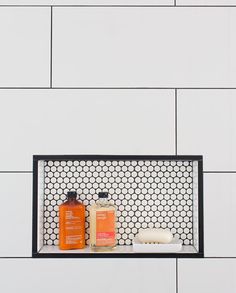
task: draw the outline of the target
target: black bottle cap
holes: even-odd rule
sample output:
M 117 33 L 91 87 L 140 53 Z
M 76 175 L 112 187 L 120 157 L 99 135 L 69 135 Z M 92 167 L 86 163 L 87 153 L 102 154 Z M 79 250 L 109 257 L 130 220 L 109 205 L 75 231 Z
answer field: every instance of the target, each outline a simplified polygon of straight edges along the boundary
M 98 195 L 99 198 L 108 198 L 108 192 L 99 192 Z
M 68 192 L 67 193 L 67 197 L 70 198 L 74 197 L 75 199 L 77 196 L 77 192 L 75 191 L 70 191 Z

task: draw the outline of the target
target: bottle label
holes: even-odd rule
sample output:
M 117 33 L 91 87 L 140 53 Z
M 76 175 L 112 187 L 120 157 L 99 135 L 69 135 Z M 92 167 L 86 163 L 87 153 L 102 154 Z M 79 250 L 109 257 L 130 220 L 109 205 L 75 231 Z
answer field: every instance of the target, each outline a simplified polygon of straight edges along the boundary
M 111 210 L 107 211 L 97 211 L 96 214 L 96 246 L 114 246 L 115 244 L 115 212 L 114 210 Z
M 78 244 L 83 242 L 83 220 L 82 220 L 80 211 L 75 210 L 73 211 L 68 210 L 66 211 L 65 212 L 65 233 L 66 231 L 65 240 L 65 244 L 70 245 Z

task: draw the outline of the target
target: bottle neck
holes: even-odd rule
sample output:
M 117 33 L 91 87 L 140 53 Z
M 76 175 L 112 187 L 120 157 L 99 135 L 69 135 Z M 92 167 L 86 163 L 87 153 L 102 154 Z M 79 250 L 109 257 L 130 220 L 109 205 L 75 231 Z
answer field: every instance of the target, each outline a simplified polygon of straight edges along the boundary
M 76 201 L 76 197 L 68 197 L 68 199 L 67 199 L 69 203 L 77 202 Z
M 102 205 L 107 204 L 108 200 L 108 198 L 99 198 L 98 202 L 100 202 L 98 203 Z

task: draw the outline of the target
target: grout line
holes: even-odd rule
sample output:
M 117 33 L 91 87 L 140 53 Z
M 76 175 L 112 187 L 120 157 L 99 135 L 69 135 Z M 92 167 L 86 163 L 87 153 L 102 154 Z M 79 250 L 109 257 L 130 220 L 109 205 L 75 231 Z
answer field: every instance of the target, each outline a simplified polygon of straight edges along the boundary
M 176 258 L 176 293 L 178 293 L 179 285 L 179 280 L 178 276 L 179 272 L 178 265 L 178 260 L 187 260 L 192 259 L 196 260 L 213 259 L 220 259 L 218 260 L 225 259 L 236 259 L 236 255 L 235 257 L 218 257 L 220 256 L 213 257 L 215 256 L 209 257 L 205 257 L 205 256 L 202 258 Z M 0 256 L 0 259 L 35 259 L 31 256 L 21 256 Z M 169 259 L 171 258 L 167 258 L 165 259 Z
M 236 259 L 236 257 L 227 257 L 221 256 L 223 257 L 219 257 L 215 256 L 217 257 L 211 256 L 213 257 L 208 257 L 204 256 L 204 259 Z
M 31 256 L 27 257 L 19 257 L 21 256 L 17 257 L 19 256 L 11 257 L 6 257 L 8 256 L 4 257 L 0 257 L 0 259 L 31 259 L 32 257 Z
M 166 8 L 173 7 L 173 4 L 166 5 L 164 4 L 160 5 L 150 4 L 151 5 L 145 4 L 126 4 L 128 5 L 122 4 L 124 5 L 120 4 L 90 4 L 92 5 L 86 4 L 60 4 L 62 5 L 57 4 L 53 5 L 49 4 L 39 5 L 41 4 L 32 5 L 28 4 L 22 5 L 18 4 L 12 5 L 7 4 L 3 5 L 0 4 L 0 7 L 58 7 L 56 8 L 65 7 L 71 8 L 70 7 L 89 8 L 97 8 L 101 7 L 102 8 L 106 8 L 119 7 L 124 8 L 129 7 L 127 8 L 138 7 L 139 8 L 152 7 L 150 8 L 154 7 L 159 8 L 157 7 L 162 7 Z
M 38 89 L 36 90 L 45 89 L 50 89 L 50 87 L 0 87 L 0 90 L 34 90 Z
M 175 89 L 180 90 L 235 90 L 236 88 L 236 87 L 148 87 L 150 86 L 144 87 L 137 87 L 133 86 L 135 87 L 52 87 L 55 89 L 151 89 L 149 90 L 156 89 L 167 89 L 171 90 Z
M 58 87 L 48 86 L 46 87 L 0 87 L 0 90 L 8 90 L 8 89 L 12 90 L 17 89 L 15 90 L 25 89 L 23 90 L 27 89 L 31 90 L 32 89 L 52 89 L 61 90 L 59 89 L 68 90 L 72 89 L 71 90 L 75 89 L 82 90 L 86 89 L 91 90 L 117 90 L 131 90 L 135 89 L 140 90 L 166 90 L 175 90 L 173 89 L 180 90 L 236 90 L 236 88 L 235 87 L 227 88 L 228 87 L 222 88 L 212 87 L 208 88 L 204 87 L 197 87 L 193 88 L 189 87 Z
M 178 275 L 178 258 L 176 258 L 176 293 L 178 293 L 179 289 L 178 291 L 179 287 L 178 289 L 179 286 L 179 284 L 178 280 L 179 282 Z
M 65 90 L 73 89 L 78 89 L 85 90 L 83 89 L 100 90 L 98 89 L 104 90 L 108 90 L 113 89 L 117 90 L 122 89 L 120 90 L 126 89 L 124 90 L 135 89 L 146 90 L 161 89 L 168 90 L 172 90 L 175 88 L 163 87 L 52 87 L 51 85 L 48 87 L 0 87 L 0 89 L 58 89 L 56 90 L 63 89 L 67 89 Z
M 63 5 L 54 5 L 52 6 L 59 7 L 73 7 L 88 8 L 92 7 L 93 8 L 100 8 L 98 7 L 105 8 L 120 8 L 118 7 L 123 8 L 150 8 L 148 7 L 153 8 L 170 8 L 174 7 L 173 4 L 166 5 L 164 4 L 160 5 L 150 4 L 151 5 L 145 4 L 129 4 L 125 5 L 119 4 L 103 4 L 105 5 L 99 4 L 93 4 L 89 5 L 84 4 L 78 5 L 66 5 L 61 4 Z
M 236 5 L 180 5 L 182 4 L 178 5 L 177 3 L 176 7 L 183 8 L 232 8 L 230 7 L 235 8 L 236 6 Z
M 149 90 L 157 89 L 172 90 L 176 88 L 170 87 L 140 87 L 136 86 L 130 87 L 120 86 L 122 87 L 53 87 L 53 89 L 96 89 L 94 90 L 99 89 L 106 89 L 104 90 L 109 89 L 107 90 L 111 89 L 115 89 L 119 90 L 119 89 L 123 90 L 123 89 L 127 90 L 129 89 L 133 90 L 131 89 Z
M 7 4 L 0 4 L 0 8 L 3 7 L 32 7 L 30 8 L 37 7 L 77 7 L 84 8 L 82 7 L 89 8 L 93 8 L 93 7 L 97 8 L 101 7 L 104 8 L 109 7 L 107 8 L 118 7 L 124 8 L 129 7 L 138 7 L 143 8 L 147 7 L 156 8 L 162 7 L 167 8 L 235 8 L 236 6 L 236 5 L 177 5 L 179 4 L 171 5 L 144 5 L 146 4 L 140 5 L 135 4 L 133 5 L 118 5 L 120 4 L 108 5 L 97 4 L 91 5 L 71 5 L 67 4 L 61 5 L 53 5 L 47 4 L 43 5 L 38 4 L 34 5 L 26 4 L 17 4 L 13 5 Z M 175 4 L 176 2 L 176 0 L 175 0 Z
M 52 33 L 53 29 L 53 8 L 51 5 L 51 15 L 50 30 L 50 88 L 52 88 L 52 72 L 53 68 L 52 65 L 53 67 L 52 56 L 52 35 L 53 31 Z
M 49 5 L 44 4 L 46 5 L 35 4 L 37 5 L 23 4 L 12 4 L 14 5 L 8 4 L 0 4 L 0 8 L 3 7 L 32 7 L 30 8 L 37 7 L 48 7 L 52 6 L 48 4 Z
M 177 89 L 175 89 L 175 154 L 176 156 L 178 152 L 177 145 L 178 139 L 177 141 L 178 127 L 178 123 L 177 119 L 178 119 L 177 113 L 178 115 L 177 100 Z
M 22 174 L 31 174 L 34 172 L 32 171 L 0 171 L 0 174 L 9 174 L 7 173 L 12 174 L 17 174 L 15 173 L 19 174 L 17 173 Z
M 213 173 L 212 174 L 216 173 L 217 175 L 218 173 L 221 174 L 222 172 L 222 174 L 226 173 L 224 174 L 232 174 L 230 173 L 235 174 L 236 172 L 236 171 L 203 171 L 203 173 L 209 174 Z

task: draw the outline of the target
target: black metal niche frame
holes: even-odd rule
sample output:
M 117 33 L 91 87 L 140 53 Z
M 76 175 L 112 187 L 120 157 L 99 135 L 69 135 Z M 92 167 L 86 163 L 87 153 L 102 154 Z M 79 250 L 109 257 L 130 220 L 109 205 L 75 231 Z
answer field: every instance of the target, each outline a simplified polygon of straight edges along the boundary
M 118 156 L 104 155 L 40 155 L 33 157 L 33 246 L 32 253 L 33 257 L 203 257 L 204 253 L 203 244 L 203 177 L 202 156 L 134 156 L 122 155 Z M 64 252 L 55 249 L 58 244 L 58 207 L 65 200 L 67 191 L 72 189 L 77 191 L 80 199 L 86 207 L 94 203 L 97 199 L 98 191 L 109 191 L 110 199 L 117 207 L 117 236 L 118 248 L 127 247 L 123 250 L 118 249 L 110 253 L 93 253 L 88 250 L 84 251 L 77 250 Z M 178 253 L 132 253 L 132 241 L 140 228 L 169 228 L 174 235 L 181 240 L 185 250 Z M 89 245 L 89 229 L 88 212 L 86 208 L 86 244 Z

